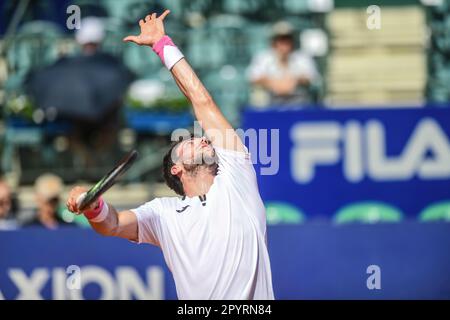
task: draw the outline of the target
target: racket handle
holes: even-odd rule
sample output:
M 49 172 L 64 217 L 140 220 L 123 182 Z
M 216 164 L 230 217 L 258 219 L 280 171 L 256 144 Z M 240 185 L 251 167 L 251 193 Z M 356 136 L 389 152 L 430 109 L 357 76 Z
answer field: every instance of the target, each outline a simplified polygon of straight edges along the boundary
M 81 205 L 86 196 L 87 193 L 85 192 L 81 194 L 80 194 L 76 200 L 77 208 L 80 208 Z

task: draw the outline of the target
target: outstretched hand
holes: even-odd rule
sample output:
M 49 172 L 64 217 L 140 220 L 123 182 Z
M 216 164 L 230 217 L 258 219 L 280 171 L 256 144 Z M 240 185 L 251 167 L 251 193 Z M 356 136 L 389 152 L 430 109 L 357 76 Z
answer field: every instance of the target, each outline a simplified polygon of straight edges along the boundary
M 165 34 L 164 26 L 163 22 L 165 18 L 170 12 L 170 10 L 165 10 L 158 18 L 155 13 L 146 16 L 145 21 L 142 18 L 139 22 L 141 32 L 139 36 L 132 35 L 125 37 L 122 41 L 129 42 L 133 42 L 139 45 L 146 45 L 151 47 L 162 38 Z

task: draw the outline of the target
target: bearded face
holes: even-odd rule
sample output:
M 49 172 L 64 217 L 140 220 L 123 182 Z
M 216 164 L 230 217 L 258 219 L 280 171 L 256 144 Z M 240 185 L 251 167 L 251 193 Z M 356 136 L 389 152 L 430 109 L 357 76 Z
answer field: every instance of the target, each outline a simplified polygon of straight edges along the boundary
M 186 172 L 190 174 L 194 174 L 200 167 L 204 167 L 209 168 L 214 175 L 217 173 L 218 163 L 218 159 L 215 151 L 212 146 L 210 141 L 203 137 L 199 138 L 194 137 L 194 138 L 189 139 L 182 142 L 180 144 L 174 151 L 177 159 L 172 159 L 176 163 L 181 163 L 186 171 Z

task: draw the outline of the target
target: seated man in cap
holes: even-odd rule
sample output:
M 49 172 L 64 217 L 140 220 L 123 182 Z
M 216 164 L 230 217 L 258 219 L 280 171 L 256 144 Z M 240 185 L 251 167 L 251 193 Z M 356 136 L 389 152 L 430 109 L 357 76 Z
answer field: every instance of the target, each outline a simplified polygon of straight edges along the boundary
M 9 186 L 6 182 L 0 178 L 0 230 L 12 230 L 17 228 L 18 226 L 15 216 L 15 205 L 13 196 Z
M 248 76 L 249 80 L 255 87 L 255 89 L 263 89 L 263 91 L 257 90 L 251 98 L 251 103 L 258 106 L 263 106 L 268 104 L 275 105 L 300 105 L 310 103 L 311 99 L 308 89 L 309 85 L 318 79 L 319 77 L 314 60 L 308 55 L 298 50 L 294 50 L 294 30 L 288 22 L 282 21 L 277 23 L 273 26 L 272 37 L 272 48 L 255 56 L 252 60 L 251 64 L 248 69 Z M 263 99 L 257 99 L 262 95 Z M 256 93 L 260 93 L 259 97 Z
M 48 229 L 56 229 L 62 225 L 66 224 L 71 221 L 65 221 L 62 217 L 62 211 L 65 207 L 60 206 L 60 197 L 63 190 L 63 183 L 61 178 L 52 174 L 43 174 L 36 179 L 34 187 L 35 189 L 35 195 L 37 207 L 32 217 L 24 221 L 23 226 L 42 226 Z

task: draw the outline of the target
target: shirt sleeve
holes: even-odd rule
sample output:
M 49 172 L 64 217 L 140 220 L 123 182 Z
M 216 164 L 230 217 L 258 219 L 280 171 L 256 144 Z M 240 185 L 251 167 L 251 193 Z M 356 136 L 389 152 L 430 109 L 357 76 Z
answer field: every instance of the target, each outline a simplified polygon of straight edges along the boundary
M 253 57 L 252 61 L 247 69 L 247 77 L 250 82 L 256 81 L 267 75 L 267 62 L 268 60 L 266 51 L 262 53 L 260 53 Z
M 161 247 L 160 246 L 160 241 L 162 237 L 162 224 L 161 205 L 159 199 L 155 199 L 134 209 L 129 210 L 136 214 L 138 225 L 138 239 L 137 243 L 147 243 Z
M 317 70 L 316 64 L 312 57 L 309 56 L 300 52 L 296 52 L 295 54 L 294 52 L 294 59 L 295 67 L 293 71 L 294 71 L 296 76 L 301 76 L 313 81 L 319 78 L 319 74 Z

